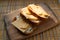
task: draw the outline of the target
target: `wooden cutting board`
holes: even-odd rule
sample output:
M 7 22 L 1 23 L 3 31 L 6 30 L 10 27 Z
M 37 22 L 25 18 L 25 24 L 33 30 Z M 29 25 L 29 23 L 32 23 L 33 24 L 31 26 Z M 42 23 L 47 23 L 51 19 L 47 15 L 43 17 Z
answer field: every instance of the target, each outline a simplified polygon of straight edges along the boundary
M 38 26 L 35 27 L 38 27 L 37 30 L 35 30 L 32 34 L 28 35 L 26 35 L 22 34 L 19 30 L 12 25 L 11 24 L 12 20 L 20 13 L 20 9 L 13 11 L 10 13 L 9 13 L 6 15 L 5 15 L 4 19 L 5 17 L 5 22 L 7 26 L 7 30 L 11 40 L 21 40 L 35 35 L 42 32 L 47 30 L 51 28 L 56 26 L 58 23 L 58 18 L 57 20 L 56 16 L 52 11 L 47 5 L 42 3 L 43 4 L 37 4 L 40 5 L 45 9 L 46 13 L 47 12 L 51 15 L 49 19 L 46 21 L 45 21 Z

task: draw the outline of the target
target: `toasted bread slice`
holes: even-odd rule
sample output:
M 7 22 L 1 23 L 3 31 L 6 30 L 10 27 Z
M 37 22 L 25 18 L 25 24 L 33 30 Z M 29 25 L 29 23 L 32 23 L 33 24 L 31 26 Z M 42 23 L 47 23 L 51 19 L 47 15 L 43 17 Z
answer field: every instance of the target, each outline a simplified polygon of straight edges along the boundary
M 29 6 L 28 4 L 28 9 L 40 17 L 44 18 L 48 18 L 48 16 L 50 16 L 41 6 L 33 5 L 35 4 L 30 4 Z
M 40 22 L 39 18 L 33 15 L 32 14 L 28 9 L 27 7 L 21 9 L 21 14 L 27 18 L 25 19 L 29 19 L 31 22 L 36 23 L 40 23 Z

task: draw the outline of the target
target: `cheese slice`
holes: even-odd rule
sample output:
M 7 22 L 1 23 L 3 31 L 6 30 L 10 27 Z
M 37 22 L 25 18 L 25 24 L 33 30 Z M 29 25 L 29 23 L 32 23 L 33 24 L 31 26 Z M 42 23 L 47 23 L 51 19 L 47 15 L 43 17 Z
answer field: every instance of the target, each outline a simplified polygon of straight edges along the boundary
M 27 23 L 24 21 L 23 20 L 21 17 L 19 19 L 13 22 L 12 21 L 12 25 L 13 25 L 17 28 L 24 33 L 29 27 L 32 27 L 28 24 L 30 23 Z

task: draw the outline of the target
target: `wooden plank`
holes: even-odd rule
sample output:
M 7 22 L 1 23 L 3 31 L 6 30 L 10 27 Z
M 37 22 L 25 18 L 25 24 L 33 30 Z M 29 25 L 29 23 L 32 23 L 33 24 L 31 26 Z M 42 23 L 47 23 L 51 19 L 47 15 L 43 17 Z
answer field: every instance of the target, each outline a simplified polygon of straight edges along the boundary
M 4 28 L 3 18 L 1 12 L 0 14 L 0 40 L 6 40 L 6 36 L 5 33 L 6 35 L 6 30 Z M 3 39 L 3 37 L 4 37 L 4 38 Z
M 45 32 L 47 31 L 43 32 L 43 40 L 47 40 L 47 32 Z
M 33 40 L 37 40 L 37 35 L 35 35 Z
M 37 40 L 40 40 L 40 34 L 37 34 Z
M 52 29 L 48 32 L 50 32 L 49 36 L 50 34 L 50 39 L 52 40 L 56 40 L 54 39 L 54 35 Z
M 0 31 L 0 39 L 3 40 L 2 37 L 2 31 Z
M 58 40 L 60 40 L 60 26 L 59 24 L 56 28 L 57 36 L 56 36 Z
M 47 31 L 46 30 L 47 36 L 47 40 L 51 40 L 50 37 L 50 32 L 49 32 L 51 29 Z
M 40 35 L 40 40 L 43 40 L 43 31 Z
M 28 40 L 30 39 L 26 39 L 24 40 Z
M 33 36 L 28 39 L 30 40 L 34 40 L 34 36 Z
M 52 29 L 54 30 L 52 30 L 54 35 L 54 39 L 57 40 L 58 40 L 57 31 L 56 33 L 56 28 L 56 27 Z
M 39 35 L 36 35 L 32 37 L 25 39 L 28 40 L 43 40 L 43 35 L 41 34 L 37 34 Z
M 24 39 L 26 40 L 30 40 L 30 38 L 26 38 L 28 39 Z
M 57 16 L 58 14 L 57 18 L 58 17 L 60 21 L 60 9 L 53 9 L 56 14 Z M 59 34 L 60 36 L 59 32 L 60 33 L 60 31 L 59 31 L 60 25 L 56 27 L 57 35 L 58 40 L 60 39 Z

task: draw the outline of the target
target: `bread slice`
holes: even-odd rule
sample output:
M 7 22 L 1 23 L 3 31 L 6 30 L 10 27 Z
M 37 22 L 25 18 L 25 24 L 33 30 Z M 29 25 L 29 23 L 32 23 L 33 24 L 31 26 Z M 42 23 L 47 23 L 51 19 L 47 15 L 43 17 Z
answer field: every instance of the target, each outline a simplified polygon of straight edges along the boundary
M 25 19 L 29 19 L 31 22 L 36 23 L 40 23 L 40 22 L 39 18 L 33 15 L 32 14 L 28 9 L 27 7 L 21 9 L 21 14 L 27 18 Z
M 34 4 L 30 4 L 29 6 L 28 4 L 28 9 L 40 17 L 44 18 L 48 18 L 50 15 L 40 6 L 38 6 Z

